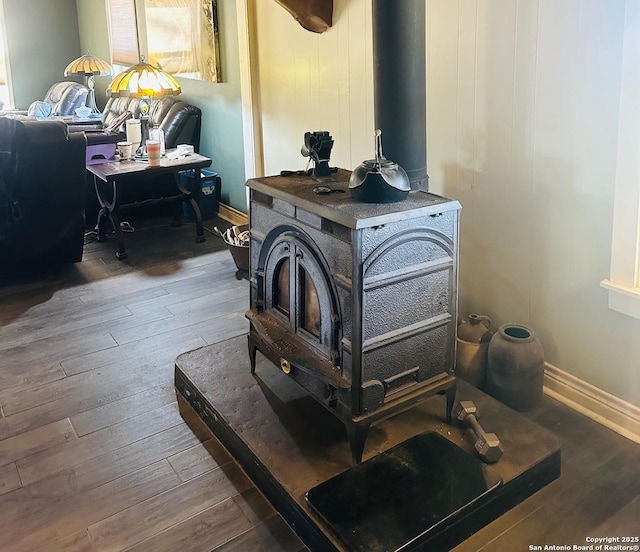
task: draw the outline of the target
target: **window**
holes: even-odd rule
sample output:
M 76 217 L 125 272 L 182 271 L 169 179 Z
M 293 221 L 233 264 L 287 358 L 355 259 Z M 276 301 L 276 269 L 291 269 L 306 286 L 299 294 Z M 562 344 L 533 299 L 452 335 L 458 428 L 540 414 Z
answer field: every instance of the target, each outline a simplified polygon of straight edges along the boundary
M 640 3 L 628 0 L 626 4 L 621 86 L 621 94 L 618 139 L 618 156 L 614 203 L 614 216 L 610 278 L 602 281 L 601 285 L 609 291 L 609 308 L 640 319 L 640 67 Z
M 108 0 L 109 21 L 110 25 L 109 30 L 111 45 L 111 49 L 112 63 L 124 67 L 128 67 L 134 65 L 140 61 L 140 52 L 138 30 L 138 26 L 136 22 L 136 4 L 135 0 Z
M 8 76 L 8 69 L 5 56 L 5 31 L 2 4 L 0 1 L 0 109 L 8 107 L 12 105 L 12 99 Z
M 145 12 L 147 32 L 147 45 L 150 63 L 154 65 L 158 65 L 171 74 L 177 74 L 185 76 L 191 76 L 199 73 L 200 45 L 199 40 L 200 16 L 199 3 L 187 0 L 145 0 Z
M 127 67 L 139 62 L 142 56 L 148 62 L 173 75 L 218 82 L 220 74 L 217 41 L 217 23 L 216 0 L 108 0 L 108 5 L 113 63 L 118 66 Z

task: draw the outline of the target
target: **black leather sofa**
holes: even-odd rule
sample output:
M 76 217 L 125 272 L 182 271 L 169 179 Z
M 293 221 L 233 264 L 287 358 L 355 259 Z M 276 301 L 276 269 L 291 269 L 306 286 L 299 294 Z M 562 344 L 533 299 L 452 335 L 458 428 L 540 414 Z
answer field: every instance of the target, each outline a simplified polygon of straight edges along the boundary
M 192 144 L 196 152 L 199 152 L 202 114 L 200 108 L 187 103 L 174 96 L 170 96 L 152 100 L 148 115 L 149 119 L 149 129 L 157 125 L 164 131 L 166 148 L 173 148 L 180 144 Z M 103 111 L 102 120 L 103 127 L 108 127 L 120 116 L 126 111 L 132 112 L 134 118 L 140 118 L 140 98 L 118 97 L 109 99 Z
M 31 120 L 18 116 L 0 117 L 0 273 L 6 273 L 17 267 L 82 261 L 85 224 L 84 212 L 86 139 L 84 133 L 69 133 L 66 124 L 59 120 Z
M 37 116 L 36 104 L 48 104 L 47 113 L 42 116 L 49 117 L 70 117 L 75 116 L 75 109 L 85 106 L 89 90 L 85 85 L 72 81 L 62 81 L 53 84 L 48 90 L 43 99 L 32 103 L 29 109 L 12 109 L 0 111 L 0 115 L 32 115 Z

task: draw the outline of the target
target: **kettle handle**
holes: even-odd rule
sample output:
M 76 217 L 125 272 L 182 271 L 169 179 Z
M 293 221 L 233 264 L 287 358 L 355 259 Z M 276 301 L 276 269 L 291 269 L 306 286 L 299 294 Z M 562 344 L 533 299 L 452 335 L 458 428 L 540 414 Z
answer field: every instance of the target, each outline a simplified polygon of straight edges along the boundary
M 379 129 L 375 129 L 375 159 L 376 165 L 380 166 L 380 161 L 384 158 L 382 150 L 382 138 L 381 140 L 382 131 Z
M 491 324 L 491 320 L 488 316 L 484 315 L 474 314 L 469 314 L 469 319 L 470 323 L 472 321 L 476 323 L 481 323 L 487 327 L 489 329 Z

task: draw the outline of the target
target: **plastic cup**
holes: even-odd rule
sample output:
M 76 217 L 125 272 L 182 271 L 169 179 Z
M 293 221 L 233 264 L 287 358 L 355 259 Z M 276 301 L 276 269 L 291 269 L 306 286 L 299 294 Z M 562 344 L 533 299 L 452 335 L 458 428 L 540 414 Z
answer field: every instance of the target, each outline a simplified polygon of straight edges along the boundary
M 130 159 L 133 155 L 133 146 L 132 142 L 128 141 L 117 142 L 117 147 L 121 160 L 126 160 Z
M 149 164 L 149 166 L 160 166 L 161 146 L 159 140 L 146 140 L 146 146 Z

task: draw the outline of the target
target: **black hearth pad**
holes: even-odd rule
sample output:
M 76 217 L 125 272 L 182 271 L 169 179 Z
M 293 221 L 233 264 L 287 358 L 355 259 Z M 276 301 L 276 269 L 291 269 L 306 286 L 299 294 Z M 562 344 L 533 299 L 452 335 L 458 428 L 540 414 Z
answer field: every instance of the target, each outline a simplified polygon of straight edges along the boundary
M 437 433 L 428 432 L 412 438 L 334 477 L 310 490 L 307 494 L 309 504 L 350 549 L 359 552 L 407 550 L 407 543 L 414 543 L 430 532 L 436 531 L 439 524 L 451 524 L 464 516 L 467 510 L 480 507 L 490 499 L 491 494 L 502 482 L 500 476 L 476 458 Z
M 176 360 L 175 385 L 180 394 L 212 430 L 259 488 L 312 552 L 351 552 L 353 548 L 345 544 L 311 506 L 305 497 L 308 492 L 352 468 L 350 448 L 344 425 L 270 361 L 258 353 L 255 376 L 251 375 L 246 334 L 180 355 Z M 416 541 L 407 543 L 407 550 L 449 550 L 491 521 L 559 476 L 560 470 L 560 452 L 557 441 L 549 431 L 462 381 L 458 381 L 457 400 L 473 400 L 478 407 L 485 430 L 497 433 L 506 451 L 498 463 L 486 467 L 502 479 L 502 485 L 464 507 L 460 515 L 451 516 Z M 456 423 L 447 424 L 444 419 L 445 396 L 436 395 L 408 410 L 371 427 L 363 458 L 367 461 L 426 432 L 435 432 L 475 459 L 473 431 Z M 457 487 L 467 481 L 468 474 L 459 473 L 460 480 L 450 482 Z

